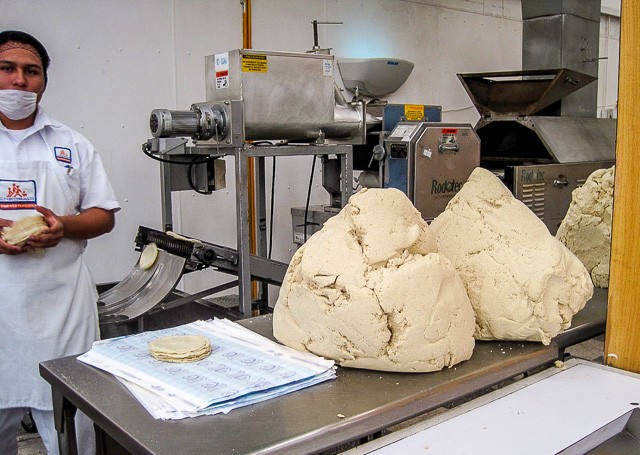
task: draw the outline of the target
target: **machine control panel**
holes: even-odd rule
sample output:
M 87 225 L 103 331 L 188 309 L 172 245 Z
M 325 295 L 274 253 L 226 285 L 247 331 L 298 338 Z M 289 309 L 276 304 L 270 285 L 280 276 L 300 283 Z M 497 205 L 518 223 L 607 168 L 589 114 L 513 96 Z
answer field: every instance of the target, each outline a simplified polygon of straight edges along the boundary
M 406 159 L 408 155 L 408 144 L 402 143 L 390 144 L 390 152 L 389 156 L 393 159 Z

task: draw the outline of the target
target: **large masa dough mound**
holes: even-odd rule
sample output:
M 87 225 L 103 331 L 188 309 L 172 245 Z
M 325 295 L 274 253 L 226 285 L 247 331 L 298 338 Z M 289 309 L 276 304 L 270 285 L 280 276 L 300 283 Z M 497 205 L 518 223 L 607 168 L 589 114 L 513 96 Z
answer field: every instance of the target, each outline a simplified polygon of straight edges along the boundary
M 431 227 L 436 234 L 439 252 L 449 258 L 462 277 L 476 315 L 476 340 L 520 340 L 539 341 L 549 345 L 551 338 L 570 326 L 573 315 L 583 307 L 593 294 L 593 284 L 584 266 L 565 246 L 550 234 L 543 222 L 509 191 L 492 172 L 477 167 L 460 191 L 450 202 L 445 211 L 433 220 Z
M 608 169 L 600 169 L 592 173 L 583 185 L 573 191 L 570 207 L 555 236 L 579 258 L 590 273 L 595 287 L 608 288 L 611 238 L 612 214 L 615 166 Z
M 355 194 L 341 212 L 332 218 L 297 251 L 291 261 L 274 310 L 273 327 L 275 337 L 285 345 L 332 359 L 342 366 L 388 371 L 417 372 L 436 371 L 469 359 L 473 351 L 474 314 L 460 277 L 447 259 L 436 253 L 436 241 L 427 224 L 403 193 L 394 189 L 367 189 Z

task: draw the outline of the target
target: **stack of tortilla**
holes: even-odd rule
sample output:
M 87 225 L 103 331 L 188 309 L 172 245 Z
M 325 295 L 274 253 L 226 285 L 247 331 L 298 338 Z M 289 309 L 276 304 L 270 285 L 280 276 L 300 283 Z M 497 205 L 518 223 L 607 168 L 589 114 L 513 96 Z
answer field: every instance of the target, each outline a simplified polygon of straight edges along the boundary
M 13 245 L 22 245 L 33 235 L 37 234 L 47 227 L 46 223 L 41 215 L 34 216 L 29 216 L 21 218 L 15 221 L 11 226 L 3 228 L 1 234 L 2 239 L 6 242 Z
M 211 345 L 208 337 L 199 335 L 184 335 L 182 336 L 167 336 L 158 338 L 149 342 L 148 345 L 151 355 L 155 358 L 162 361 L 180 363 L 199 361 L 209 356 L 211 352 Z

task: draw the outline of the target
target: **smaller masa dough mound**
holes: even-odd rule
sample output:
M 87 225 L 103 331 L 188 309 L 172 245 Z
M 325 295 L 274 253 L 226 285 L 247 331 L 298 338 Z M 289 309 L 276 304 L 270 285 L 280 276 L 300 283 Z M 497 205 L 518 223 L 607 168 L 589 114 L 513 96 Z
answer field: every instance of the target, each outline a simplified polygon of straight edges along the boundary
M 343 366 L 387 371 L 422 372 L 436 371 L 469 359 L 473 350 L 474 314 L 460 277 L 447 259 L 436 253 L 435 238 L 420 214 L 402 192 L 394 189 L 367 189 L 355 194 L 344 209 L 332 218 L 297 251 L 291 261 L 274 310 L 273 327 L 275 337 L 285 345 L 332 359 Z
M 590 273 L 595 286 L 601 288 L 608 288 L 611 238 L 612 214 L 615 166 L 608 169 L 600 169 L 592 173 L 583 185 L 573 191 L 570 207 L 555 236 L 579 258 Z
M 542 221 L 520 201 L 488 170 L 476 168 L 460 191 L 449 203 L 445 211 L 430 224 L 436 235 L 440 253 L 449 258 L 462 277 L 476 315 L 476 340 L 519 340 L 540 341 L 548 345 L 552 337 L 570 326 L 573 315 L 583 307 L 593 294 L 593 286 L 588 273 L 580 261 L 550 233 Z

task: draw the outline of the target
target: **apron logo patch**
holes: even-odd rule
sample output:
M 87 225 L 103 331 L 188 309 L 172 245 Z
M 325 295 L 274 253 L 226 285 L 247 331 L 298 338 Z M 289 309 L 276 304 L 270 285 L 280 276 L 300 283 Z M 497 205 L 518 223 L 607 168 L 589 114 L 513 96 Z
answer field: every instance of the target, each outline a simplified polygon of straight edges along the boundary
M 54 147 L 54 149 L 55 159 L 60 162 L 67 163 L 71 163 L 72 161 L 72 153 L 70 149 L 69 148 L 61 147 Z
M 10 210 L 33 209 L 37 205 L 36 188 L 36 184 L 35 180 L 0 180 L 0 209 L 5 210 Z

